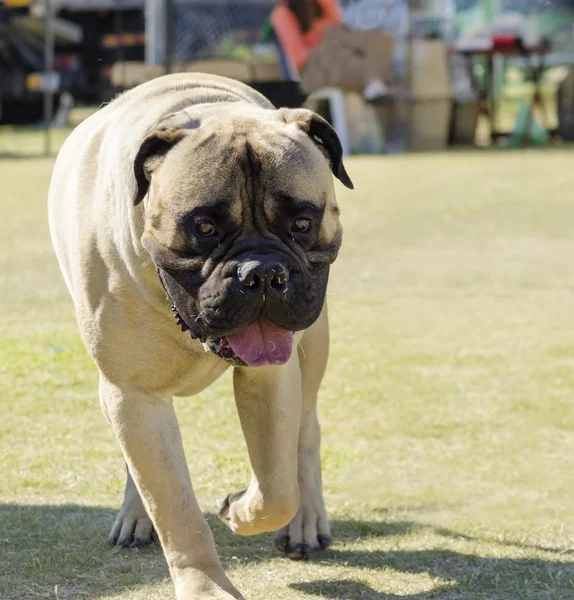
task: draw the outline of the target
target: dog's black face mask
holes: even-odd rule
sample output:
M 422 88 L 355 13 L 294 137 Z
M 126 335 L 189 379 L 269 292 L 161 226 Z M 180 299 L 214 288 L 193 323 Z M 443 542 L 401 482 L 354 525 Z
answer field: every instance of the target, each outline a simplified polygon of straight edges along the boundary
M 167 126 L 158 130 L 144 141 L 136 162 L 139 201 L 151 189 L 146 208 L 146 229 L 141 242 L 150 254 L 182 328 L 205 343 L 208 349 L 233 363 L 254 366 L 285 363 L 291 355 L 294 332 L 306 329 L 315 322 L 323 308 L 330 266 L 337 256 L 342 237 L 327 159 L 336 175 L 347 185 L 352 186 L 340 160 L 340 145 L 332 129 L 324 122 L 311 134 L 312 122 L 319 118 L 308 111 L 264 111 L 266 120 L 242 113 L 234 108 L 228 118 L 205 116 L 190 119 L 190 111 L 186 112 L 188 126 Z

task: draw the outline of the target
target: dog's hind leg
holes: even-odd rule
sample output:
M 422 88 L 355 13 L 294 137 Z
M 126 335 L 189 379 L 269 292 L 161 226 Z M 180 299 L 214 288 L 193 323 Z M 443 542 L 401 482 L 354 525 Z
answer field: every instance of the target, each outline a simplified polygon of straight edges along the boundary
M 152 541 L 156 541 L 157 536 L 152 523 L 148 516 L 138 491 L 127 468 L 127 478 L 123 503 L 108 538 L 108 544 L 126 547 L 130 546 L 137 547 L 143 547 L 149 545 Z
M 326 548 L 331 542 L 329 523 L 323 497 L 320 455 L 320 428 L 317 413 L 317 395 L 326 368 L 329 348 L 329 335 L 327 311 L 326 305 L 321 315 L 314 325 L 306 331 L 299 347 L 299 355 L 302 377 L 303 404 L 298 451 L 298 477 L 300 492 L 300 504 L 298 512 L 290 524 L 279 531 L 276 536 L 276 546 L 291 559 L 304 559 Z

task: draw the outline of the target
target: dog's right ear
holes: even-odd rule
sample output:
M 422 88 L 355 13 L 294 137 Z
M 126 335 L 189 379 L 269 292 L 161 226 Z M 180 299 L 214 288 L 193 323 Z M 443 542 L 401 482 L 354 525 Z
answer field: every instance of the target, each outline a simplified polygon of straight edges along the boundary
M 134 161 L 134 172 L 137 185 L 136 195 L 134 201 L 134 205 L 138 205 L 143 199 L 147 193 L 153 172 L 161 165 L 168 151 L 180 141 L 184 136 L 184 130 L 171 128 L 169 129 L 158 129 L 146 137 L 141 144 Z

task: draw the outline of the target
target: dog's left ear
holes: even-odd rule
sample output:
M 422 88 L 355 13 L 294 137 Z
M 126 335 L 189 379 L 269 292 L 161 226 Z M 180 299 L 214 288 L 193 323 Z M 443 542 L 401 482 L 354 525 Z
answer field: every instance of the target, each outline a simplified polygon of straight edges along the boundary
M 354 186 L 343 164 L 343 152 L 340 140 L 337 134 L 330 124 L 324 119 L 315 113 L 307 109 L 281 109 L 282 116 L 286 123 L 296 123 L 302 130 L 306 132 L 322 151 L 325 152 L 331 164 L 331 169 L 335 177 L 341 181 L 347 188 L 354 189 Z

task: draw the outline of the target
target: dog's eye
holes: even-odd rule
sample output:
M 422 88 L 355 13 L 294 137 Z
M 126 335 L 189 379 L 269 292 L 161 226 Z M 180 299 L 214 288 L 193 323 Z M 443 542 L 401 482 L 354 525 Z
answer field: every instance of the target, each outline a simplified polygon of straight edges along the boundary
M 311 220 L 307 218 L 296 218 L 292 225 L 292 231 L 299 233 L 305 233 L 309 231 L 311 227 Z
M 216 228 L 210 221 L 204 220 L 197 223 L 197 230 L 202 236 L 207 237 L 213 236 L 216 232 Z

